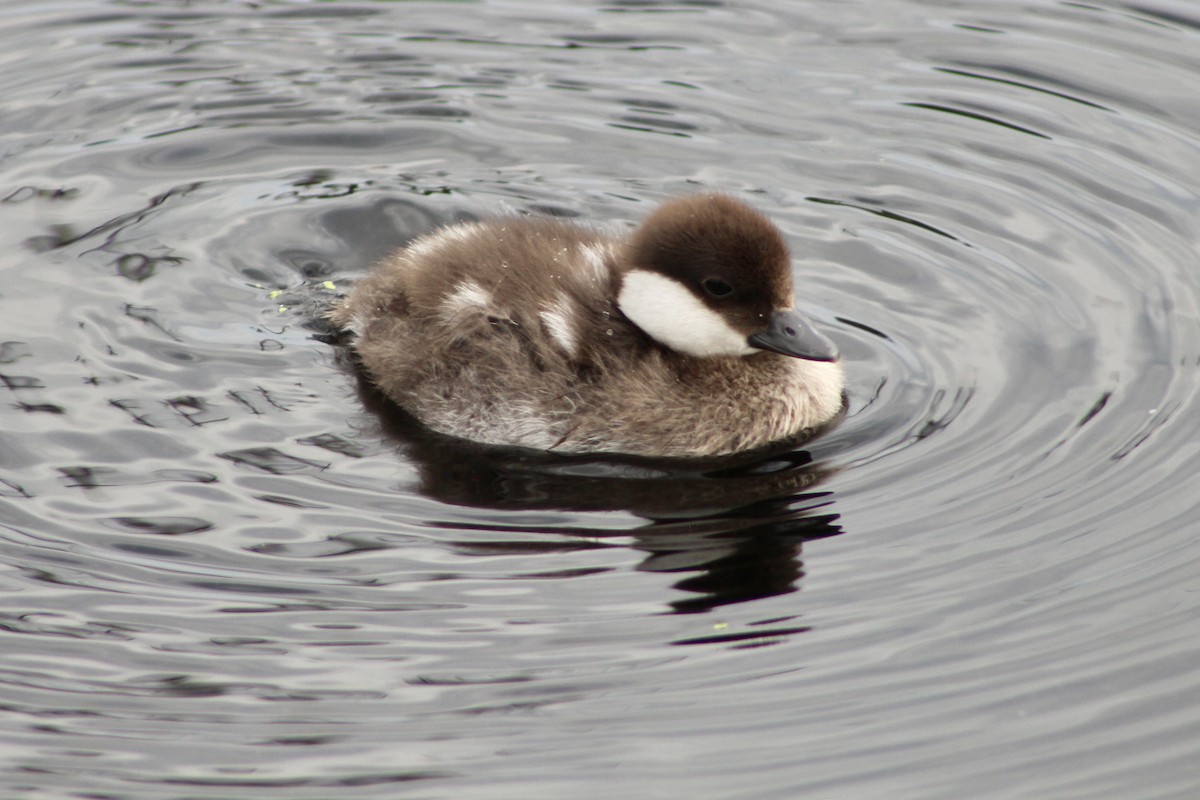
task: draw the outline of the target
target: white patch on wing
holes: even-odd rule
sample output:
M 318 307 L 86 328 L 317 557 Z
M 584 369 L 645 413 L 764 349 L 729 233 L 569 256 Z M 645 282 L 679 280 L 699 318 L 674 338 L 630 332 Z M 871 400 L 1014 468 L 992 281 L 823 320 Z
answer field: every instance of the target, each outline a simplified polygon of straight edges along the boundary
M 572 314 L 572 308 L 564 296 L 560 295 L 552 306 L 541 310 L 539 314 L 550 336 L 560 348 L 569 356 L 575 356 L 578 346 L 575 329 L 571 322 Z
M 606 260 L 610 250 L 605 246 L 600 244 L 594 245 L 580 245 L 580 251 L 583 257 L 583 262 L 588 268 L 588 276 L 594 282 L 604 282 L 608 277 L 610 271 Z
M 447 319 L 451 319 L 464 311 L 486 308 L 491 301 L 491 296 L 477 282 L 468 280 L 461 283 L 455 289 L 442 303 L 442 312 Z
M 624 276 L 617 303 L 624 314 L 643 331 L 662 344 L 679 352 L 700 357 L 746 355 L 756 352 L 747 342 L 747 337 L 733 329 L 723 317 L 711 309 L 680 283 L 659 273 L 633 269 Z

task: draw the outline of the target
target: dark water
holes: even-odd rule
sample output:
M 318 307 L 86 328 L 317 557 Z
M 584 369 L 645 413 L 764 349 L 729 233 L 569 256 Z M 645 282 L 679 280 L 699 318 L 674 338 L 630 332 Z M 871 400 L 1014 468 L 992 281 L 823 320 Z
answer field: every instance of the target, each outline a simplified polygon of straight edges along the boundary
M 1200 796 L 1200 441 L 1196 434 L 1200 356 L 1200 7 L 1188 2 L 607 2 L 5 2 L 0 7 L 0 774 L 4 798 L 1188 798 Z M 846 353 L 852 406 L 842 426 L 799 453 L 698 465 L 548 460 L 446 445 L 380 422 L 312 321 L 313 312 L 387 250 L 442 222 L 506 210 L 560 214 L 625 227 L 664 197 L 704 186 L 747 197 L 781 224 L 793 246 L 802 301 Z

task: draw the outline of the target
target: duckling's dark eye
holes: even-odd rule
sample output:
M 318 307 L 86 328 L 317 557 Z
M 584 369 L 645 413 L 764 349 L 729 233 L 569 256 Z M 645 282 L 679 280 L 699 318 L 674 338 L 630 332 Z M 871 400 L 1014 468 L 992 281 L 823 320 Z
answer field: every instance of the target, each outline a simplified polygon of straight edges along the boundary
M 704 279 L 702 283 L 704 289 L 711 297 L 720 298 L 729 295 L 733 290 L 732 286 L 722 280 L 715 278 Z

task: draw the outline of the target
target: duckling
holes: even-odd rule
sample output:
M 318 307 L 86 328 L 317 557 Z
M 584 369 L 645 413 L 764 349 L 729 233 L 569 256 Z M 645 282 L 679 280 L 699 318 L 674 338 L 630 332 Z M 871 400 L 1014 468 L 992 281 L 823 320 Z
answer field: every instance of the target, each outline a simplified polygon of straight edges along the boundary
M 354 334 L 353 346 L 361 366 L 380 391 L 431 430 L 477 442 L 565 453 L 615 453 L 659 457 L 721 456 L 798 438 L 840 414 L 844 379 L 835 346 L 795 308 L 790 255 L 780 232 L 767 218 L 729 195 L 708 194 L 679 197 L 660 206 L 629 237 L 611 238 L 594 229 L 552 218 L 505 218 L 451 225 L 419 238 L 381 262 L 328 315 L 335 325 Z

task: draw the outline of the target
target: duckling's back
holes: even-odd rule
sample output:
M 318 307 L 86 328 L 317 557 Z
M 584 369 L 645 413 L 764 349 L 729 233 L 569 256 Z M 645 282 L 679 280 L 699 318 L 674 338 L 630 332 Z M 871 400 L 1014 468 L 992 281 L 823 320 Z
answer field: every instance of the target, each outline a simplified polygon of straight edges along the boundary
M 567 439 L 587 384 L 595 380 L 604 362 L 599 349 L 635 347 L 637 335 L 620 319 L 612 303 L 613 245 L 596 231 L 548 219 L 511 219 L 459 225 L 419 238 L 378 265 L 331 314 L 333 322 L 357 334 L 356 349 L 363 366 L 380 389 L 434 430 L 479 441 L 550 449 Z

